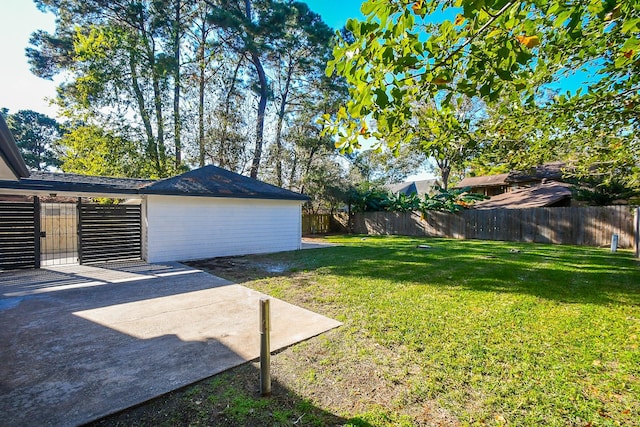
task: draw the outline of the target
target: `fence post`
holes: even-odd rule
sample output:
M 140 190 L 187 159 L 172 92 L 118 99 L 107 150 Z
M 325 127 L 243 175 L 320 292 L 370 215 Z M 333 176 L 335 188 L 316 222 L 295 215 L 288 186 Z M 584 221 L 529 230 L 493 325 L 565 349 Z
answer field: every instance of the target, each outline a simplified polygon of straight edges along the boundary
M 83 264 L 82 235 L 82 198 L 78 196 L 77 205 L 76 203 L 77 215 L 76 219 L 77 223 L 77 239 L 78 263 Z
M 39 197 L 35 196 L 33 197 L 34 213 L 34 244 L 35 268 L 41 268 L 41 205 Z
M 260 388 L 262 396 L 271 396 L 270 356 L 270 300 L 267 298 L 260 298 L 260 335 L 261 339 L 260 352 Z
M 636 209 L 633 220 L 633 231 L 635 243 L 636 253 L 636 258 L 640 258 L 640 208 L 636 208 Z

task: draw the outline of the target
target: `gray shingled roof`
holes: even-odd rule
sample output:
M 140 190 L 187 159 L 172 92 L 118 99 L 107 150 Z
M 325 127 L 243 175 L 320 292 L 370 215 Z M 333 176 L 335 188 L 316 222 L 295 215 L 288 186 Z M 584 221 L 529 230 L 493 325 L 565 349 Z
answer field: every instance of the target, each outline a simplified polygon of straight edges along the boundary
M 397 184 L 393 184 L 386 186 L 389 191 L 395 194 L 402 193 L 409 195 L 413 193 L 422 196 L 425 194 L 429 194 L 433 192 L 435 186 L 440 186 L 439 180 L 435 179 L 428 179 L 430 180 L 410 181 Z
M 278 187 L 210 165 L 202 168 L 196 169 L 174 177 L 158 181 L 143 188 L 140 192 L 144 194 L 182 195 L 213 197 L 248 198 L 296 200 L 305 201 L 309 199 L 307 196 Z
M 81 193 L 112 194 L 134 195 L 139 193 L 139 189 L 144 186 L 153 183 L 153 180 L 88 176 L 65 173 L 41 172 L 34 171 L 28 178 L 23 178 L 18 181 L 0 181 L 0 189 L 5 188 L 15 189 L 29 191 L 43 191 L 51 193 L 60 193 L 64 192 Z
M 22 190 L 26 193 L 40 192 L 55 193 L 71 193 L 140 195 L 144 194 L 215 197 L 269 199 L 292 200 L 308 201 L 307 196 L 284 189 L 213 166 L 207 166 L 170 178 L 157 181 L 143 179 L 100 177 L 61 173 L 43 172 L 32 172 L 31 176 L 17 181 L 6 181 L 0 180 L 0 189 Z

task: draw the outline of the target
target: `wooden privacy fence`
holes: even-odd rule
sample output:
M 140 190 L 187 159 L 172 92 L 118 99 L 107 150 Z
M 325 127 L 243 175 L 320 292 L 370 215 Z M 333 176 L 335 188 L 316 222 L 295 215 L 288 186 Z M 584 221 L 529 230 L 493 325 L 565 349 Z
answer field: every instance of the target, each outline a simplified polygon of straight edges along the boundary
M 344 228 L 358 234 L 384 235 L 388 234 L 466 239 L 474 239 L 565 244 L 593 246 L 610 246 L 612 234 L 618 234 L 620 248 L 635 248 L 634 221 L 634 212 L 628 206 L 613 206 L 611 207 L 571 207 L 520 209 L 466 210 L 456 214 L 432 211 L 423 216 L 418 212 L 370 212 L 353 214 L 350 225 L 346 214 L 341 214 L 335 218 Z
M 331 214 L 303 214 L 302 219 L 302 234 L 309 234 L 328 233 L 331 229 Z

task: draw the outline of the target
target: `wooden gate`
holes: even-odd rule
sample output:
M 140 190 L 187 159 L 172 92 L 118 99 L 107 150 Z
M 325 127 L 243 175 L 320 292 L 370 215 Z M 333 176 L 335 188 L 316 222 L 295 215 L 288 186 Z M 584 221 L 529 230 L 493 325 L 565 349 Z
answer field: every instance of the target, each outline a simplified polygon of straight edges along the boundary
M 38 198 L 34 198 L 34 202 L 0 202 L 0 270 L 28 268 L 40 268 L 40 232 L 39 225 L 40 207 Z
M 141 259 L 141 205 L 103 205 L 78 203 L 78 233 L 79 243 L 78 247 L 79 263 L 83 264 L 109 261 Z

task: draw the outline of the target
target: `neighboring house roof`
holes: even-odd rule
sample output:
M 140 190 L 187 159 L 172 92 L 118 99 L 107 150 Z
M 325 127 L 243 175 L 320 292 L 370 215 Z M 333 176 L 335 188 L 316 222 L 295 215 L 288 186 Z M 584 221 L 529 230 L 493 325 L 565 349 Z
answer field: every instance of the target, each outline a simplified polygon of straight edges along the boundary
M 479 209 L 489 209 L 508 208 L 506 209 L 532 208 L 550 206 L 571 198 L 572 194 L 569 185 L 555 182 L 549 182 L 534 187 L 524 188 L 501 194 L 494 196 L 487 200 L 481 201 L 474 204 L 474 208 Z
M 435 186 L 441 185 L 437 179 L 431 179 L 429 180 L 425 180 L 405 182 L 396 184 L 391 184 L 386 186 L 389 191 L 395 194 L 403 193 L 408 195 L 414 193 L 421 196 L 432 192 Z
M 105 195 L 141 195 L 145 194 L 216 197 L 270 199 L 295 200 L 307 201 L 309 197 L 213 166 L 206 166 L 171 178 L 156 181 L 143 179 L 100 177 L 61 173 L 43 172 L 33 172 L 30 177 L 21 179 L 17 181 L 6 181 L 0 180 L 0 189 L 8 189 L 17 190 L 27 193 L 46 193 L 50 194 L 65 193 Z
M 474 188 L 481 187 L 491 187 L 498 186 L 507 185 L 507 179 L 509 175 L 507 172 L 503 174 L 484 176 L 471 177 L 465 178 L 455 185 L 456 188 L 474 187 Z
M 512 171 L 508 173 L 495 175 L 481 176 L 465 178 L 454 187 L 458 188 L 471 187 L 475 188 L 482 187 L 492 187 L 503 186 L 515 183 L 549 180 L 561 181 L 563 175 L 562 171 L 566 166 L 566 162 L 552 162 L 537 166 L 526 171 Z
M 533 181 L 552 180 L 560 181 L 563 175 L 563 170 L 566 166 L 566 162 L 552 162 L 541 165 L 539 165 L 527 171 L 510 171 L 506 180 L 509 183 L 513 183 Z
M 140 192 L 144 194 L 180 195 L 214 197 L 298 200 L 303 201 L 310 200 L 307 196 L 272 185 L 210 165 L 202 168 L 196 169 L 174 177 L 157 181 L 143 188 Z
M 29 176 L 29 171 L 13 137 L 2 115 L 0 113 L 0 179 L 8 179 L 17 180 L 17 179 Z

